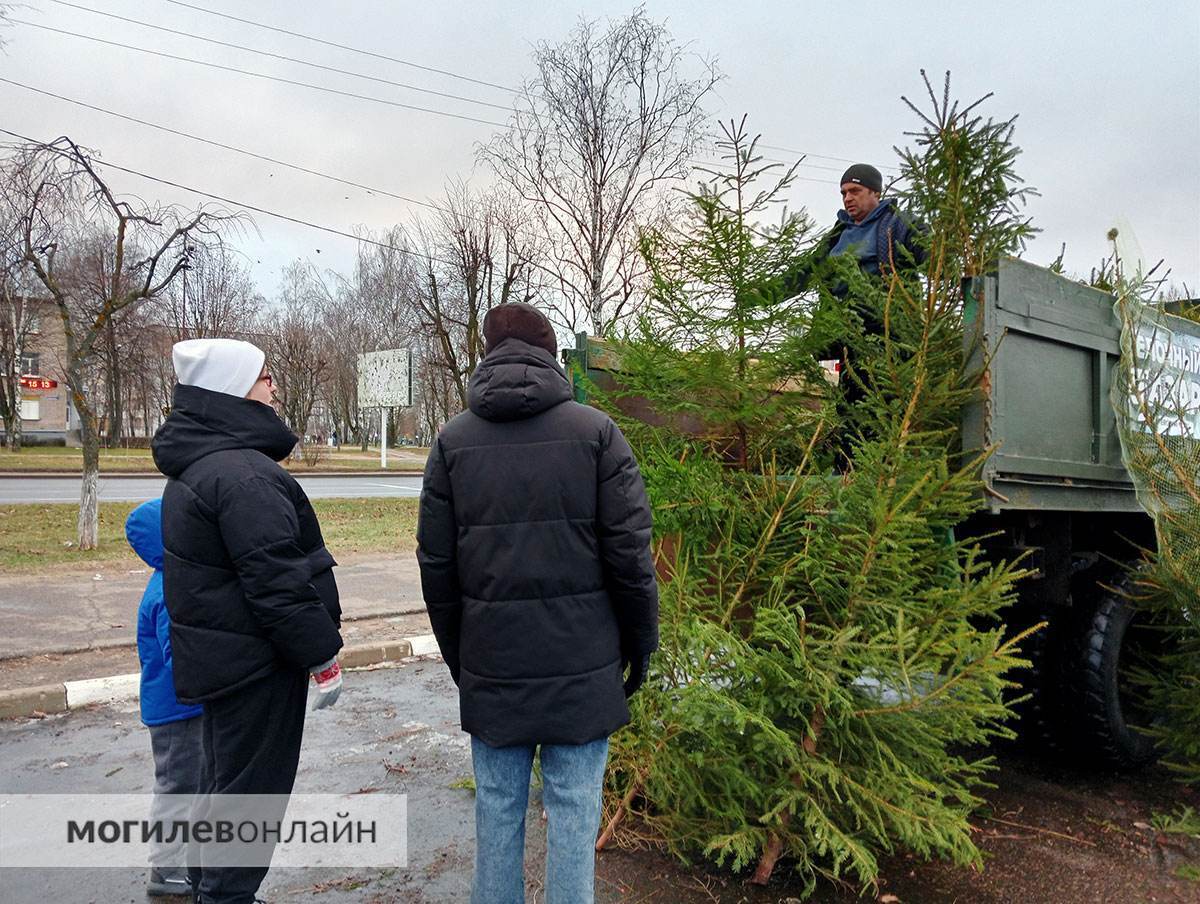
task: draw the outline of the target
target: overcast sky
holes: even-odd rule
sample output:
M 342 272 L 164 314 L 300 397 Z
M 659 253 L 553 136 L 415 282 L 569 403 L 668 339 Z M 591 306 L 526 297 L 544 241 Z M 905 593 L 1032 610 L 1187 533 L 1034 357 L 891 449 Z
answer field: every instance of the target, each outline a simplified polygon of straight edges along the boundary
M 1106 254 L 1105 231 L 1127 223 L 1149 259 L 1165 258 L 1174 280 L 1200 296 L 1200 5 L 1193 0 L 969 3 L 959 2 L 671 2 L 648 0 L 646 10 L 697 53 L 716 58 L 726 78 L 707 106 L 715 120 L 746 115 L 765 143 L 808 153 L 791 205 L 804 206 L 819 223 L 830 223 L 838 206 L 837 177 L 850 158 L 894 167 L 893 148 L 917 122 L 899 96 L 924 97 L 919 69 L 926 68 L 937 82 L 951 69 L 955 94 L 967 100 L 994 91 L 984 110 L 1000 119 L 1018 113 L 1019 173 L 1042 193 L 1028 208 L 1043 231 L 1025 256 L 1048 264 L 1065 241 L 1067 268 L 1084 274 Z M 195 0 L 193 5 L 454 73 L 456 78 L 279 34 L 161 0 L 78 0 L 81 7 L 497 105 L 484 106 L 336 74 L 122 22 L 48 0 L 28 0 L 12 17 L 125 44 L 501 123 L 515 87 L 530 74 L 532 45 L 564 38 L 578 19 L 627 15 L 629 2 L 427 2 L 423 3 Z M 482 188 L 492 177 L 475 165 L 474 149 L 496 126 L 344 97 L 150 55 L 16 23 L 6 31 L 0 78 L 420 200 L 438 198 L 448 180 L 463 178 Z M 0 83 L 0 127 L 44 140 L 66 134 L 117 164 L 259 207 L 346 231 L 360 224 L 379 231 L 420 211 L 400 200 L 336 184 Z M 274 294 L 282 266 L 297 257 L 346 272 L 355 242 L 255 214 L 260 235 L 237 240 L 265 294 Z M 116 190 L 193 207 L 201 198 L 129 175 L 109 171 Z

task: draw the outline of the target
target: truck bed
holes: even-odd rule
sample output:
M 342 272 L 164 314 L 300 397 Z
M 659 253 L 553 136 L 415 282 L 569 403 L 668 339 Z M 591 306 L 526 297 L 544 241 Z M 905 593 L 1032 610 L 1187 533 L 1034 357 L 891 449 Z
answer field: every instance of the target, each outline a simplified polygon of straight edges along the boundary
M 972 372 L 983 372 L 979 397 L 963 411 L 963 448 L 968 451 L 993 449 L 982 469 L 988 506 L 992 511 L 1029 510 L 1141 512 L 1132 481 L 1124 466 L 1110 392 L 1120 354 L 1120 325 L 1112 296 L 1021 260 L 1002 258 L 995 273 L 969 280 L 965 297 L 965 338 Z

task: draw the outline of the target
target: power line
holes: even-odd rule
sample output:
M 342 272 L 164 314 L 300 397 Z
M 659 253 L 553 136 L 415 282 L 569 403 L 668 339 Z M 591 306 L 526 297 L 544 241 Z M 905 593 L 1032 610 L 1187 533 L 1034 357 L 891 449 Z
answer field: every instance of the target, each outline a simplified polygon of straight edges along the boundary
M 203 36 L 105 12 L 62 0 L 50 0 L 54 3 L 168 33 L 191 38 L 213 44 L 240 50 L 340 74 L 459 101 L 507 111 L 512 108 L 466 97 L 419 87 L 383 78 L 330 66 Z M 435 109 L 410 105 L 375 97 L 353 93 L 241 69 L 102 39 L 17 19 L 10 19 L 12 23 L 21 24 L 134 51 L 237 73 L 354 98 L 503 128 L 506 124 Z M 816 154 L 781 146 L 758 144 L 760 148 L 779 151 L 804 157 L 849 162 L 856 162 L 846 158 Z M 806 168 L 837 172 L 842 168 L 800 161 L 798 165 Z M 763 156 L 764 161 L 791 165 L 792 161 Z M 202 9 L 176 0 L 163 0 L 170 3 L 195 9 Z M 224 14 L 212 13 L 253 25 L 259 24 Z M 267 26 L 260 26 L 304 37 L 296 33 Z M 883 170 L 897 171 L 895 167 L 882 166 Z M 455 76 L 472 81 L 478 81 L 462 76 Z M 313 38 L 321 43 L 329 43 Z
M 453 100 L 509 111 L 512 107 L 454 94 L 434 90 L 306 60 L 208 37 L 147 22 L 84 6 L 64 0 L 49 0 L 53 3 L 105 17 L 155 30 L 204 42 L 260 55 L 321 70 L 349 76 Z
M 449 213 L 447 209 L 431 202 L 421 200 L 372 185 L 355 181 L 257 152 L 122 113 L 0 76 L 0 82 L 86 109 L 149 128 L 276 165 L 371 193 L 381 195 L 440 212 Z M 730 166 L 726 162 L 692 158 L 690 163 L 708 168 Z M 829 180 L 797 175 L 795 179 L 826 184 Z M 764 162 L 774 162 L 786 165 L 788 161 L 779 161 L 772 158 L 763 158 Z
M 707 160 L 696 158 L 689 158 L 687 162 L 695 167 L 699 167 L 709 171 L 715 171 L 722 168 L 731 174 L 734 166 L 733 162 Z M 829 186 L 833 183 L 827 178 L 822 178 L 794 175 L 793 180 L 820 183 Z M 785 167 L 790 165 L 788 161 L 776 160 L 772 158 L 762 158 L 761 162 L 769 162 Z
M 408 248 L 400 247 L 363 236 L 358 236 L 348 232 L 242 202 L 116 164 L 108 160 L 100 161 L 100 166 L 122 172 L 235 207 L 352 240 L 449 266 L 457 266 L 455 262 L 449 261 Z M 47 143 L 0 127 L 0 132 L 25 142 L 47 146 Z
M 358 182 L 229 144 L 124 114 L 5 78 L 0 77 L 0 83 L 4 83 L 96 112 L 187 139 L 259 160 L 374 194 L 381 195 L 435 211 L 486 225 L 486 221 L 460 211 L 363 183 Z M 539 234 L 522 229 L 516 233 L 535 241 L 541 238 Z
M 524 90 L 510 87 L 460 74 L 452 71 L 431 67 L 356 47 L 331 41 L 295 31 L 239 17 L 178 0 L 160 0 L 172 5 L 197 11 L 240 23 L 366 56 L 397 63 L 472 83 L 495 88 L 514 94 L 527 95 Z M 843 157 L 811 153 L 787 147 L 762 144 L 762 148 L 795 155 L 846 163 L 854 163 L 859 161 Z M 889 166 L 880 169 L 897 169 Z
M 464 81 L 516 94 L 522 94 L 521 90 L 508 87 L 496 83 L 467 76 L 451 71 L 416 63 L 411 61 L 335 42 L 268 24 L 247 19 L 177 0 L 162 0 L 176 6 L 186 8 L 240 23 L 362 55 L 379 59 Z
M 360 94 L 252 71 L 135 46 L 14 18 L 9 18 L 10 22 L 70 36 L 106 45 L 131 50 L 150 55 L 194 64 L 262 79 L 311 89 L 335 95 L 368 101 L 394 107 L 503 128 L 507 124 L 451 112 L 408 104 L 383 98 Z
M 456 214 L 452 210 L 428 201 L 424 201 L 374 186 L 358 182 L 225 143 L 104 108 L 6 78 L 0 77 L 0 83 L 7 84 L 86 109 L 149 128 L 300 172 L 337 183 L 399 200 L 441 213 Z M 689 163 L 710 169 L 725 165 L 717 161 L 694 159 Z M 798 176 L 794 178 L 827 184 L 828 180 Z M 539 238 L 536 234 L 520 230 L 526 237 Z M 468 214 L 467 219 L 477 222 L 483 222 Z
M 448 266 L 457 266 L 457 263 L 411 249 L 397 246 L 368 237 L 357 235 L 332 227 L 323 225 L 206 191 L 174 181 L 151 175 L 135 169 L 122 166 L 106 159 L 100 162 L 100 166 L 115 170 L 238 208 L 347 239 Z M 48 146 L 48 143 L 1 127 L 0 132 L 27 143 Z
M 814 158 L 849 163 L 857 163 L 861 161 L 848 158 L 810 153 L 798 150 L 780 146 L 764 144 L 757 145 L 763 149 L 779 151 L 785 153 L 801 155 Z M 892 166 L 880 166 L 880 170 L 896 170 L 899 168 Z M 820 167 L 837 171 L 841 167 Z
M 376 187 L 343 178 L 218 141 L 124 114 L 5 78 L 0 77 L 0 82 L 24 89 L 38 94 L 133 123 L 263 161 L 341 184 L 439 211 L 449 212 L 432 202 L 423 201 Z

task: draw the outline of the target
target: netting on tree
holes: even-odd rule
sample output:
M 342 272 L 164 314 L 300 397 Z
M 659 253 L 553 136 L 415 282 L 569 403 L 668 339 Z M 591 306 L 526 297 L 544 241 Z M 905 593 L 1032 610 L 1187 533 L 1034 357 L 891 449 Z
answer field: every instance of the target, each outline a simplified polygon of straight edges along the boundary
M 1155 519 L 1160 558 L 1196 591 L 1200 593 L 1200 324 L 1168 313 L 1159 306 L 1145 302 L 1134 289 L 1123 291 L 1114 306 L 1122 325 L 1120 362 L 1113 384 L 1113 400 L 1124 460 L 1144 509 Z
M 1152 667 L 1139 669 L 1134 677 L 1147 712 L 1156 713 L 1149 733 L 1157 739 L 1165 764 L 1187 782 L 1200 784 L 1200 614 L 1200 322 L 1172 315 L 1141 297 L 1139 290 L 1124 288 L 1115 305 L 1122 327 L 1120 364 L 1116 370 L 1112 397 L 1125 464 L 1134 482 L 1140 502 L 1155 521 L 1157 552 L 1148 553 L 1133 586 L 1141 618 L 1155 626 L 1161 639 L 1160 654 Z

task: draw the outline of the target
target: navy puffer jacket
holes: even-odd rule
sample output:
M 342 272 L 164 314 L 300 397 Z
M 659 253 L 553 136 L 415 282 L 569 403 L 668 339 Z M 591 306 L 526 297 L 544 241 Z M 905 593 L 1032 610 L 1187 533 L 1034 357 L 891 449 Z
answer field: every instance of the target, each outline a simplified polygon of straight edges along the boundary
M 470 380 L 468 410 L 447 423 L 430 452 L 421 502 L 418 552 L 424 596 L 438 644 L 459 688 L 462 727 L 491 746 L 545 743 L 580 744 L 608 735 L 630 719 L 622 684 L 622 662 L 650 654 L 658 645 L 658 589 L 650 551 L 651 516 L 641 476 L 627 442 L 609 416 L 573 401 L 570 384 L 549 352 L 511 337 L 492 349 Z

